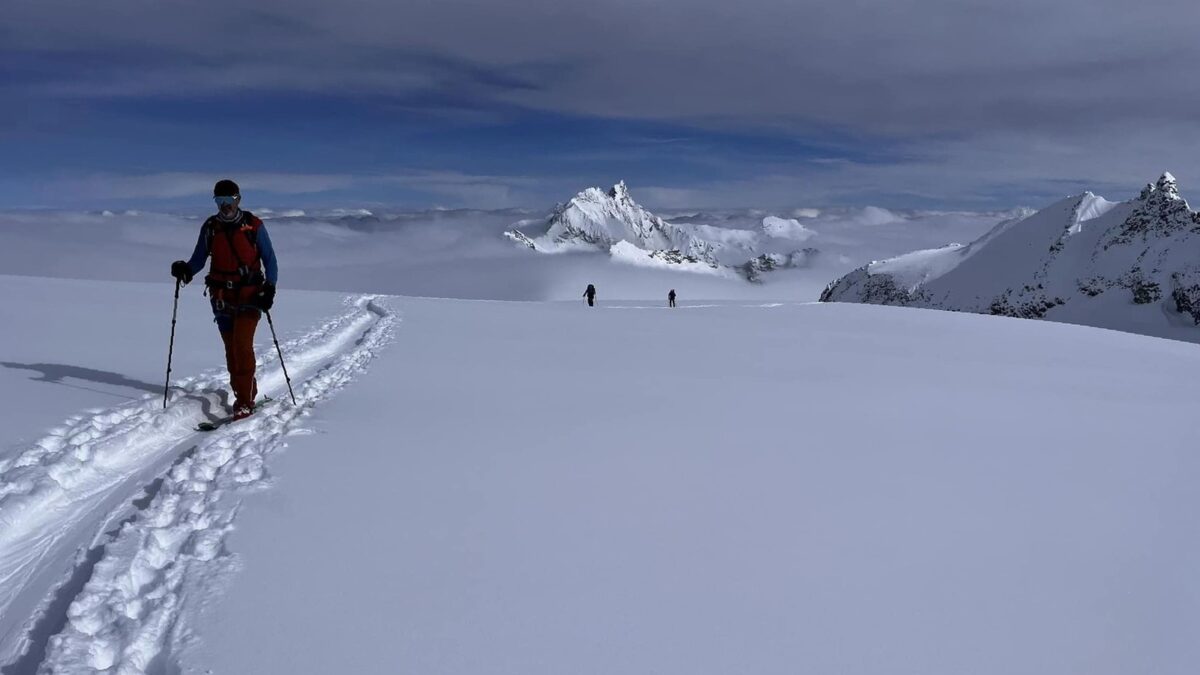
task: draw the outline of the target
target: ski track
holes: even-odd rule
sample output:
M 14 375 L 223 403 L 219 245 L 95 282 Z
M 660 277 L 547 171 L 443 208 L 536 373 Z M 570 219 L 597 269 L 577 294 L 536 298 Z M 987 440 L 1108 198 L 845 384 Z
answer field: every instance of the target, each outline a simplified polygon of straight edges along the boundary
M 37 673 L 140 673 L 163 670 L 164 660 L 187 639 L 177 625 L 187 578 L 229 557 L 222 545 L 237 513 L 236 499 L 221 501 L 222 494 L 264 481 L 266 457 L 283 446 L 286 435 L 303 432 L 298 422 L 315 405 L 351 381 L 390 339 L 396 316 L 372 295 L 347 299 L 352 308 L 305 335 L 282 345 L 298 404 L 292 406 L 274 349 L 259 360 L 259 390 L 281 401 L 255 416 L 211 432 L 197 432 L 194 425 L 219 413 L 227 376 L 222 368 L 176 382 L 167 410 L 156 397 L 73 417 L 22 452 L 0 463 L 0 617 L 40 590 L 38 614 L 43 614 L 61 588 L 28 588 L 51 551 L 69 545 L 73 551 L 93 548 L 91 576 L 67 608 L 63 629 L 43 644 L 34 644 L 33 629 L 45 616 L 29 616 L 21 627 L 20 651 L 46 650 Z M 175 460 L 147 503 L 103 539 L 98 535 L 112 520 L 114 505 L 128 498 L 131 485 L 140 486 L 151 470 Z M 13 667 L 29 673 L 24 656 Z

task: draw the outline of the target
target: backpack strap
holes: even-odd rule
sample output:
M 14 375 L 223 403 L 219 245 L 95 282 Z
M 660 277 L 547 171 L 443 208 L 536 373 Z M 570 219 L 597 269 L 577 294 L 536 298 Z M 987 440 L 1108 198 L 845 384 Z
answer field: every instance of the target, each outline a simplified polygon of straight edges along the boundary
M 263 223 L 263 221 L 252 213 L 247 211 L 243 211 L 244 218 L 241 230 L 255 251 L 258 252 L 257 237 L 258 232 Z

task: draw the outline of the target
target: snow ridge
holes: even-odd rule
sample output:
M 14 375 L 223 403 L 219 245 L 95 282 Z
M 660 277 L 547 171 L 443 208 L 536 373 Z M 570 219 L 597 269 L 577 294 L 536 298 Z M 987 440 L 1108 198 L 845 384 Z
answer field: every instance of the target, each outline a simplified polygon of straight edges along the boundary
M 236 514 L 236 505 L 220 501 L 227 490 L 263 480 L 265 457 L 283 445 L 284 435 L 295 432 L 302 415 L 353 378 L 388 340 L 395 317 L 374 296 L 351 300 L 350 310 L 301 337 L 282 345 L 296 390 L 298 404 L 276 403 L 252 418 L 209 434 L 196 434 L 193 427 L 221 406 L 214 388 L 223 387 L 224 374 L 218 370 L 180 381 L 171 405 L 164 411 L 155 397 L 73 419 L 11 460 L 0 463 L 0 577 L 10 594 L 0 598 L 1 615 L 21 591 L 32 594 L 46 589 L 25 588 L 41 556 L 49 547 L 68 545 L 92 512 L 111 503 L 111 498 L 166 459 L 185 441 L 196 445 L 171 468 L 147 510 L 125 523 L 106 546 L 85 587 L 69 606 L 66 630 L 51 639 L 40 672 L 145 672 L 155 658 L 180 644 L 183 634 L 176 625 L 184 582 L 207 563 L 226 556 L 220 546 Z M 283 377 L 273 353 L 260 362 L 260 390 L 280 399 L 287 396 Z
M 1057 202 L 1031 215 L 1003 223 L 969 245 L 913 253 L 864 266 L 829 284 L 820 300 L 917 306 L 1027 318 L 1044 318 L 1188 340 L 1200 340 L 1200 334 L 1185 329 L 1200 322 L 1200 218 L 1181 197 L 1175 177 L 1165 172 L 1155 183 L 1147 185 L 1136 199 L 1117 204 L 1087 192 Z

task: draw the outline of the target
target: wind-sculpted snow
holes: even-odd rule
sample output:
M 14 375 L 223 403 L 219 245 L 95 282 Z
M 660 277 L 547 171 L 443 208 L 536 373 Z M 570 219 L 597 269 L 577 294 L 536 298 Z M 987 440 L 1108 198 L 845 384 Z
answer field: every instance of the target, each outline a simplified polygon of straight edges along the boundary
M 1003 222 L 972 243 L 916 252 L 866 265 L 831 283 L 821 297 L 822 301 L 844 301 L 902 305 L 1055 320 L 1199 342 L 1200 306 L 1200 217 L 1180 195 L 1174 176 L 1166 172 L 1156 183 L 1147 185 L 1136 199 L 1116 204 L 1088 192 L 1062 200 L 1030 216 Z
M 251 418 L 209 434 L 194 432 L 197 422 L 223 413 L 219 395 L 213 392 L 224 387 L 225 373 L 217 370 L 177 382 L 168 409 L 161 410 L 161 399 L 151 397 L 113 409 L 75 417 L 0 466 L 0 616 L 21 596 L 45 590 L 26 587 L 43 556 L 56 547 L 76 545 L 96 517 L 165 463 L 177 459 L 146 509 L 127 520 L 105 545 L 87 584 L 70 605 L 64 630 L 50 641 L 41 672 L 68 673 L 91 672 L 142 673 L 182 635 L 176 623 L 185 581 L 222 555 L 221 544 L 236 515 L 236 504 L 220 501 L 224 492 L 263 480 L 266 460 L 312 407 L 354 377 L 387 341 L 395 317 L 373 297 L 354 299 L 348 311 L 303 336 L 282 345 L 296 391 L 297 405 L 291 404 L 273 351 L 260 360 L 260 389 L 280 400 Z

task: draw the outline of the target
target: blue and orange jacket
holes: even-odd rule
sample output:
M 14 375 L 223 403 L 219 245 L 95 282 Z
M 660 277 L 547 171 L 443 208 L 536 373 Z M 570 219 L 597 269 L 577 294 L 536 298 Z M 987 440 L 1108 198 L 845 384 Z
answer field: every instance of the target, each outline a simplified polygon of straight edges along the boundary
M 214 311 L 218 312 L 252 306 L 251 299 L 261 288 L 263 280 L 273 285 L 277 284 L 278 266 L 274 250 L 263 222 L 250 212 L 241 211 L 232 221 L 225 221 L 216 216 L 209 217 L 201 227 L 195 249 L 188 263 L 189 271 L 194 275 L 202 271 L 207 260 L 211 257 L 212 263 L 205 281 L 213 301 Z

